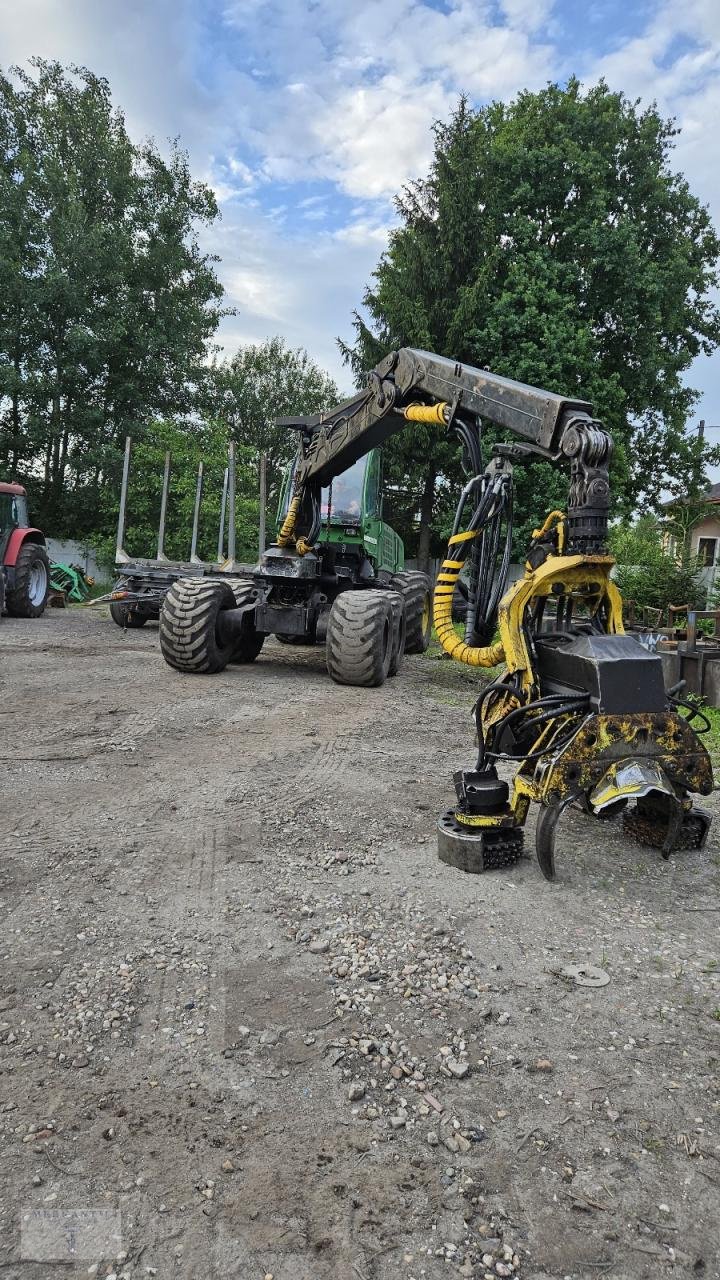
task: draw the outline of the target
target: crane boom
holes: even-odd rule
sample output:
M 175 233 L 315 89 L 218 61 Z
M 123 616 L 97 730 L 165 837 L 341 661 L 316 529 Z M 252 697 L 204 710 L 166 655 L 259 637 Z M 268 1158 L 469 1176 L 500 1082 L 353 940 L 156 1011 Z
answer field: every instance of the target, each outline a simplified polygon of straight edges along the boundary
M 408 419 L 432 420 L 414 411 L 417 406 L 441 406 L 442 413 L 432 419 L 450 426 L 457 417 L 479 426 L 482 419 L 511 432 L 525 444 L 500 447 L 507 456 L 524 459 L 532 456 L 570 463 L 572 475 L 568 516 L 569 544 L 578 549 L 598 549 L 605 541 L 609 503 L 608 465 L 612 449 L 611 437 L 593 417 L 592 405 L 586 401 L 565 397 L 422 350 L 402 348 L 386 356 L 370 374 L 366 389 L 328 411 L 308 417 L 279 419 L 279 424 L 301 429 L 303 442 L 296 472 L 296 493 L 306 485 L 326 486 L 372 448 L 382 444 L 406 426 Z

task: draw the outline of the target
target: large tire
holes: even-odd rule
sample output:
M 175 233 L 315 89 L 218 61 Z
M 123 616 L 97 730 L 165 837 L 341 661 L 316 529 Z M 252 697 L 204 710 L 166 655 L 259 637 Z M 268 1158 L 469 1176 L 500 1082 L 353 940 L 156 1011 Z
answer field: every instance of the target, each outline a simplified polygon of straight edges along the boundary
M 248 625 L 237 642 L 230 661 L 239 664 L 246 664 L 254 661 L 262 649 L 266 634 L 256 631 L 254 625 Z M 257 590 L 252 582 L 232 583 L 232 587 L 236 608 L 254 602 L 257 597 Z
M 133 606 L 116 602 L 110 604 L 110 612 L 112 620 L 118 627 L 123 628 L 136 629 L 144 626 L 148 619 L 148 615 L 139 614 Z
M 393 650 L 388 675 L 392 677 L 398 674 L 402 665 L 406 643 L 406 627 L 405 604 L 403 596 L 398 591 L 387 592 L 393 607 L 393 622 L 394 626 L 393 637 Z
M 229 583 L 200 579 L 178 579 L 165 596 L 160 616 L 160 645 L 163 656 L 170 666 L 183 673 L 210 674 L 221 672 L 233 658 L 236 647 L 236 640 L 224 645 L 219 638 L 217 627 L 218 616 L 223 609 L 234 608 L 236 603 L 235 595 Z
M 387 591 L 358 589 L 344 591 L 336 598 L 329 616 L 326 639 L 326 659 L 328 672 L 336 683 L 364 687 L 375 687 L 383 684 L 389 672 L 393 654 L 394 620 L 392 599 Z
M 37 543 L 25 542 L 19 551 L 16 562 L 14 586 L 6 592 L 6 610 L 11 616 L 29 618 L 39 617 L 45 610 L 49 590 L 50 576 L 49 560 L 45 547 Z
M 426 574 L 418 571 L 403 571 L 392 576 L 390 583 L 391 588 L 403 596 L 405 603 L 406 633 L 405 653 L 424 653 L 429 645 L 432 632 L 432 597 L 430 580 Z

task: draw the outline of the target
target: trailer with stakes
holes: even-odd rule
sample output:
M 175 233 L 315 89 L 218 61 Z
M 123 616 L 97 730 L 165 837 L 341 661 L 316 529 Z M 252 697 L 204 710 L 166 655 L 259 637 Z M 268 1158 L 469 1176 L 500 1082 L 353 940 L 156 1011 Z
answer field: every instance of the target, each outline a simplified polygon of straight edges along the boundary
M 205 561 L 197 556 L 198 535 L 205 478 L 203 461 L 198 464 L 189 558 L 185 561 L 169 559 L 164 552 L 172 460 L 170 451 L 165 456 L 156 552 L 154 557 L 145 558 L 130 556 L 124 548 L 132 443 L 128 435 L 125 446 L 115 553 L 115 579 L 112 591 L 91 603 L 109 603 L 112 620 L 122 628 L 140 628 L 150 619 L 158 620 L 166 593 L 178 579 L 211 578 L 229 582 L 230 586 L 244 582 L 252 571 L 253 566 L 236 562 L 235 510 L 236 486 L 235 443 L 230 440 L 222 490 L 216 561 Z

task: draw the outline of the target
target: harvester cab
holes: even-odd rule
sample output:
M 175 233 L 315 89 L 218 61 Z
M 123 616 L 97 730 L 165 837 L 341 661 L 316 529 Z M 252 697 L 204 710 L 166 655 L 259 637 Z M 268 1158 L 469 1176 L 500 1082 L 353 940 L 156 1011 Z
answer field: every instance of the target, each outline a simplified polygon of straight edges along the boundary
M 0 482 L 0 615 L 4 609 L 11 616 L 33 618 L 42 615 L 46 605 L 50 582 L 50 570 L 44 533 L 30 525 L 28 511 L 26 491 L 20 484 Z
M 377 447 L 334 478 L 329 486 L 321 490 L 320 506 L 321 530 L 319 542 L 326 554 L 332 556 L 337 572 L 369 581 L 384 573 L 394 575 L 404 569 L 404 548 L 402 540 L 384 519 L 384 494 L 382 452 Z M 296 461 L 286 471 L 281 492 L 277 516 L 277 535 L 287 517 L 295 481 Z

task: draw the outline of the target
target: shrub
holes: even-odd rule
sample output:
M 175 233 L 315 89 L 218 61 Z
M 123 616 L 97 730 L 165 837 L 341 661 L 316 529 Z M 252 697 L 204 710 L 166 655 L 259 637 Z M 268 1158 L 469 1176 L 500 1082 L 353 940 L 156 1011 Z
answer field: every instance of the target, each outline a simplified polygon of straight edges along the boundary
M 643 516 L 632 525 L 622 524 L 612 529 L 610 535 L 610 548 L 617 561 L 615 580 L 623 596 L 638 606 L 660 609 L 665 613 L 669 605 L 688 605 L 695 608 L 704 608 L 705 589 L 700 578 L 698 561 L 695 557 L 677 559 L 664 549 L 662 543 L 662 526 L 653 516 Z

